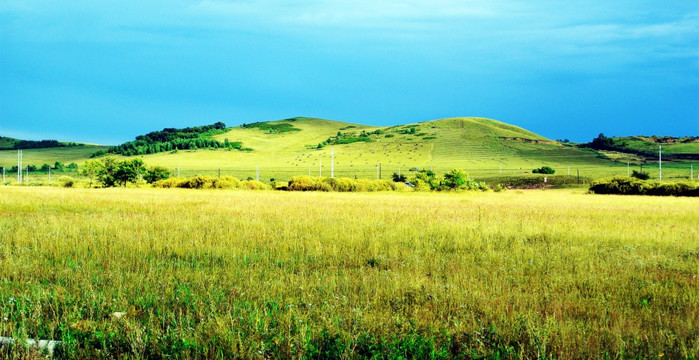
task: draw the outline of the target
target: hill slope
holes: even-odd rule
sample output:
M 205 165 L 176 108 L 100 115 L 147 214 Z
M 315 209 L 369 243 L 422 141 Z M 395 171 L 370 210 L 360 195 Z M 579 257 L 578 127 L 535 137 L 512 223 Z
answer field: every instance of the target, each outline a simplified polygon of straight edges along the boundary
M 256 177 L 258 166 L 261 179 L 287 179 L 292 176 L 306 174 L 330 176 L 332 157 L 335 176 L 371 178 L 380 174 L 382 178 L 389 178 L 392 173 L 428 168 L 440 173 L 456 168 L 465 170 L 475 177 L 530 174 L 532 169 L 547 165 L 557 170 L 557 174 L 577 174 L 578 168 L 583 176 L 595 177 L 627 174 L 627 157 L 616 161 L 593 149 L 582 149 L 569 144 L 561 144 L 521 128 L 491 119 L 462 117 L 436 120 L 404 125 L 385 127 L 369 126 L 314 118 L 299 117 L 276 121 L 248 124 L 223 130 L 207 137 L 220 142 L 240 143 L 251 151 L 240 151 L 233 149 L 206 149 L 170 151 L 139 156 L 149 165 L 160 165 L 186 176 L 200 174 L 215 175 L 219 173 L 241 177 Z M 52 163 L 56 161 L 81 163 L 97 150 L 78 152 L 79 148 L 25 150 L 25 164 Z M 665 178 L 671 178 L 674 170 L 677 177 L 689 177 L 689 163 L 663 163 Z M 0 166 L 12 166 L 16 161 L 16 153 L 0 150 Z M 646 163 L 644 169 L 656 177 L 653 165 Z
M 182 174 L 207 173 L 214 176 L 219 168 L 225 173 L 235 170 L 238 176 L 256 176 L 256 167 L 260 168 L 261 178 L 285 179 L 295 175 L 306 174 L 330 176 L 330 159 L 334 157 L 334 176 L 375 178 L 378 171 L 384 179 L 394 172 L 407 172 L 411 169 L 431 168 L 439 173 L 454 168 L 465 169 L 474 176 L 500 174 L 501 166 L 504 174 L 527 174 L 534 168 L 546 165 L 557 168 L 561 174 L 569 166 L 591 169 L 596 168 L 621 167 L 592 150 L 563 145 L 521 128 L 490 119 L 465 117 L 444 119 L 404 125 L 385 127 L 368 126 L 314 118 L 296 118 L 262 123 L 265 125 L 251 124 L 232 128 L 212 138 L 219 141 L 240 142 L 252 151 L 244 152 L 217 150 L 183 151 L 150 155 L 143 158 L 149 163 L 162 165 L 172 169 L 179 167 Z

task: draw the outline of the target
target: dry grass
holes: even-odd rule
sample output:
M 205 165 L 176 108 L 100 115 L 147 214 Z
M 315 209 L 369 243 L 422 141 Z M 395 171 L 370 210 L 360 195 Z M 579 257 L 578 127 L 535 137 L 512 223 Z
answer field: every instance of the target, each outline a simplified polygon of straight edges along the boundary
M 689 198 L 596 196 L 570 190 L 448 194 L 390 193 L 369 194 L 301 193 L 163 189 L 78 189 L 1 187 L 0 200 L 0 336 L 59 339 L 66 343 L 62 358 L 154 357 L 203 358 L 323 358 L 477 357 L 506 358 L 695 358 L 699 350 L 699 296 L 697 280 L 699 269 L 699 201 Z M 0 355 L 26 356 L 21 349 L 5 350 Z M 124 318 L 112 319 L 111 312 L 128 312 Z

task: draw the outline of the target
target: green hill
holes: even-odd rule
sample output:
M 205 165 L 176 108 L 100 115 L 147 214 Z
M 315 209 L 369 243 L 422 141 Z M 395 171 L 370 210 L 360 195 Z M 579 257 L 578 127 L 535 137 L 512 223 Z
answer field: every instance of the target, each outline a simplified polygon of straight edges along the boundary
M 372 178 L 380 174 L 382 178 L 389 178 L 393 172 L 407 174 L 414 169 L 431 169 L 439 174 L 454 168 L 464 169 L 476 179 L 500 176 L 531 176 L 531 169 L 548 166 L 556 170 L 556 175 L 577 175 L 578 169 L 584 177 L 598 177 L 628 174 L 627 164 L 644 164 L 643 170 L 657 177 L 657 166 L 647 159 L 638 158 L 635 162 L 623 157 L 616 157 L 611 153 L 559 143 L 516 126 L 485 118 L 450 118 L 411 124 L 385 127 L 369 126 L 314 118 L 298 117 L 284 120 L 246 124 L 196 135 L 206 144 L 218 143 L 241 144 L 238 148 L 220 148 L 216 146 L 186 150 L 163 151 L 152 154 L 139 155 L 147 164 L 164 166 L 184 176 L 199 174 L 215 175 L 219 173 L 243 178 L 256 176 L 259 167 L 260 178 L 283 180 L 292 176 L 307 174 L 329 176 L 333 157 L 334 176 Z M 77 148 L 62 153 L 57 149 L 40 149 L 25 154 L 25 163 L 50 163 L 56 161 L 81 163 L 101 147 L 80 153 Z M 689 159 L 663 163 L 664 179 L 690 177 L 690 164 Z M 0 150 L 0 165 L 11 166 L 16 160 L 16 153 Z M 686 149 L 699 153 L 695 142 Z

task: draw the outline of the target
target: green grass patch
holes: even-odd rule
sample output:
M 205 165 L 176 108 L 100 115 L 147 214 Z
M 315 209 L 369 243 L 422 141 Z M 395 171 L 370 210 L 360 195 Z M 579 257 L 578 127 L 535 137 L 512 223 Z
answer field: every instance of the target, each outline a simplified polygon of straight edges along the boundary
M 292 124 L 288 123 L 288 121 L 296 121 L 292 119 L 290 120 L 288 119 L 277 122 L 259 122 L 248 124 L 244 124 L 240 127 L 248 129 L 258 129 L 267 133 L 272 134 L 279 134 L 289 132 L 294 132 L 301 131 L 301 129 L 297 128 Z

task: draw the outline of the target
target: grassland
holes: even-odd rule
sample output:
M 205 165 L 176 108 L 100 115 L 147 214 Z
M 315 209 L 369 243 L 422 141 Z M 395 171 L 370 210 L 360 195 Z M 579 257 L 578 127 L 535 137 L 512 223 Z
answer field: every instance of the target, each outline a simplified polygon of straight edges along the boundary
M 218 149 L 185 150 L 140 156 L 148 165 L 160 165 L 169 168 L 175 175 L 179 169 L 181 176 L 208 175 L 229 175 L 243 179 L 256 176 L 259 167 L 261 180 L 275 179 L 284 181 L 296 175 L 330 175 L 331 152 L 334 152 L 334 175 L 341 177 L 376 178 L 378 172 L 382 178 L 389 179 L 392 173 L 408 174 L 410 169 L 431 169 L 440 174 L 455 168 L 464 170 L 477 179 L 498 176 L 523 176 L 542 166 L 550 166 L 563 175 L 578 175 L 593 178 L 627 175 L 627 162 L 637 171 L 644 160 L 636 156 L 606 152 L 602 153 L 552 141 L 521 128 L 493 120 L 481 118 L 453 118 L 389 127 L 374 127 L 314 118 L 295 118 L 280 121 L 230 128 L 227 132 L 213 136 L 214 140 L 240 142 L 252 152 Z M 40 165 L 57 161 L 83 163 L 95 150 L 48 149 L 25 153 L 25 164 Z M 690 167 L 698 164 L 686 160 L 663 163 L 663 179 L 686 179 L 690 177 Z M 368 136 L 371 140 L 338 145 L 317 146 L 328 139 L 337 136 L 338 132 L 348 136 L 379 132 Z M 10 167 L 16 163 L 16 152 L 0 150 L 0 166 Z M 644 163 L 643 168 L 654 178 L 658 177 L 657 161 Z M 699 143 L 682 144 L 682 150 L 699 154 Z
M 697 280 L 699 269 L 699 202 L 691 198 L 626 197 L 588 195 L 579 190 L 511 191 L 504 193 L 428 194 L 349 194 L 139 189 L 67 189 L 40 187 L 0 187 L 0 336 L 64 340 L 63 358 L 385 358 L 545 358 L 568 359 L 623 358 L 696 358 L 699 351 L 699 295 Z M 0 356 L 20 358 L 32 355 L 5 348 Z M 109 314 L 126 312 L 120 319 Z

